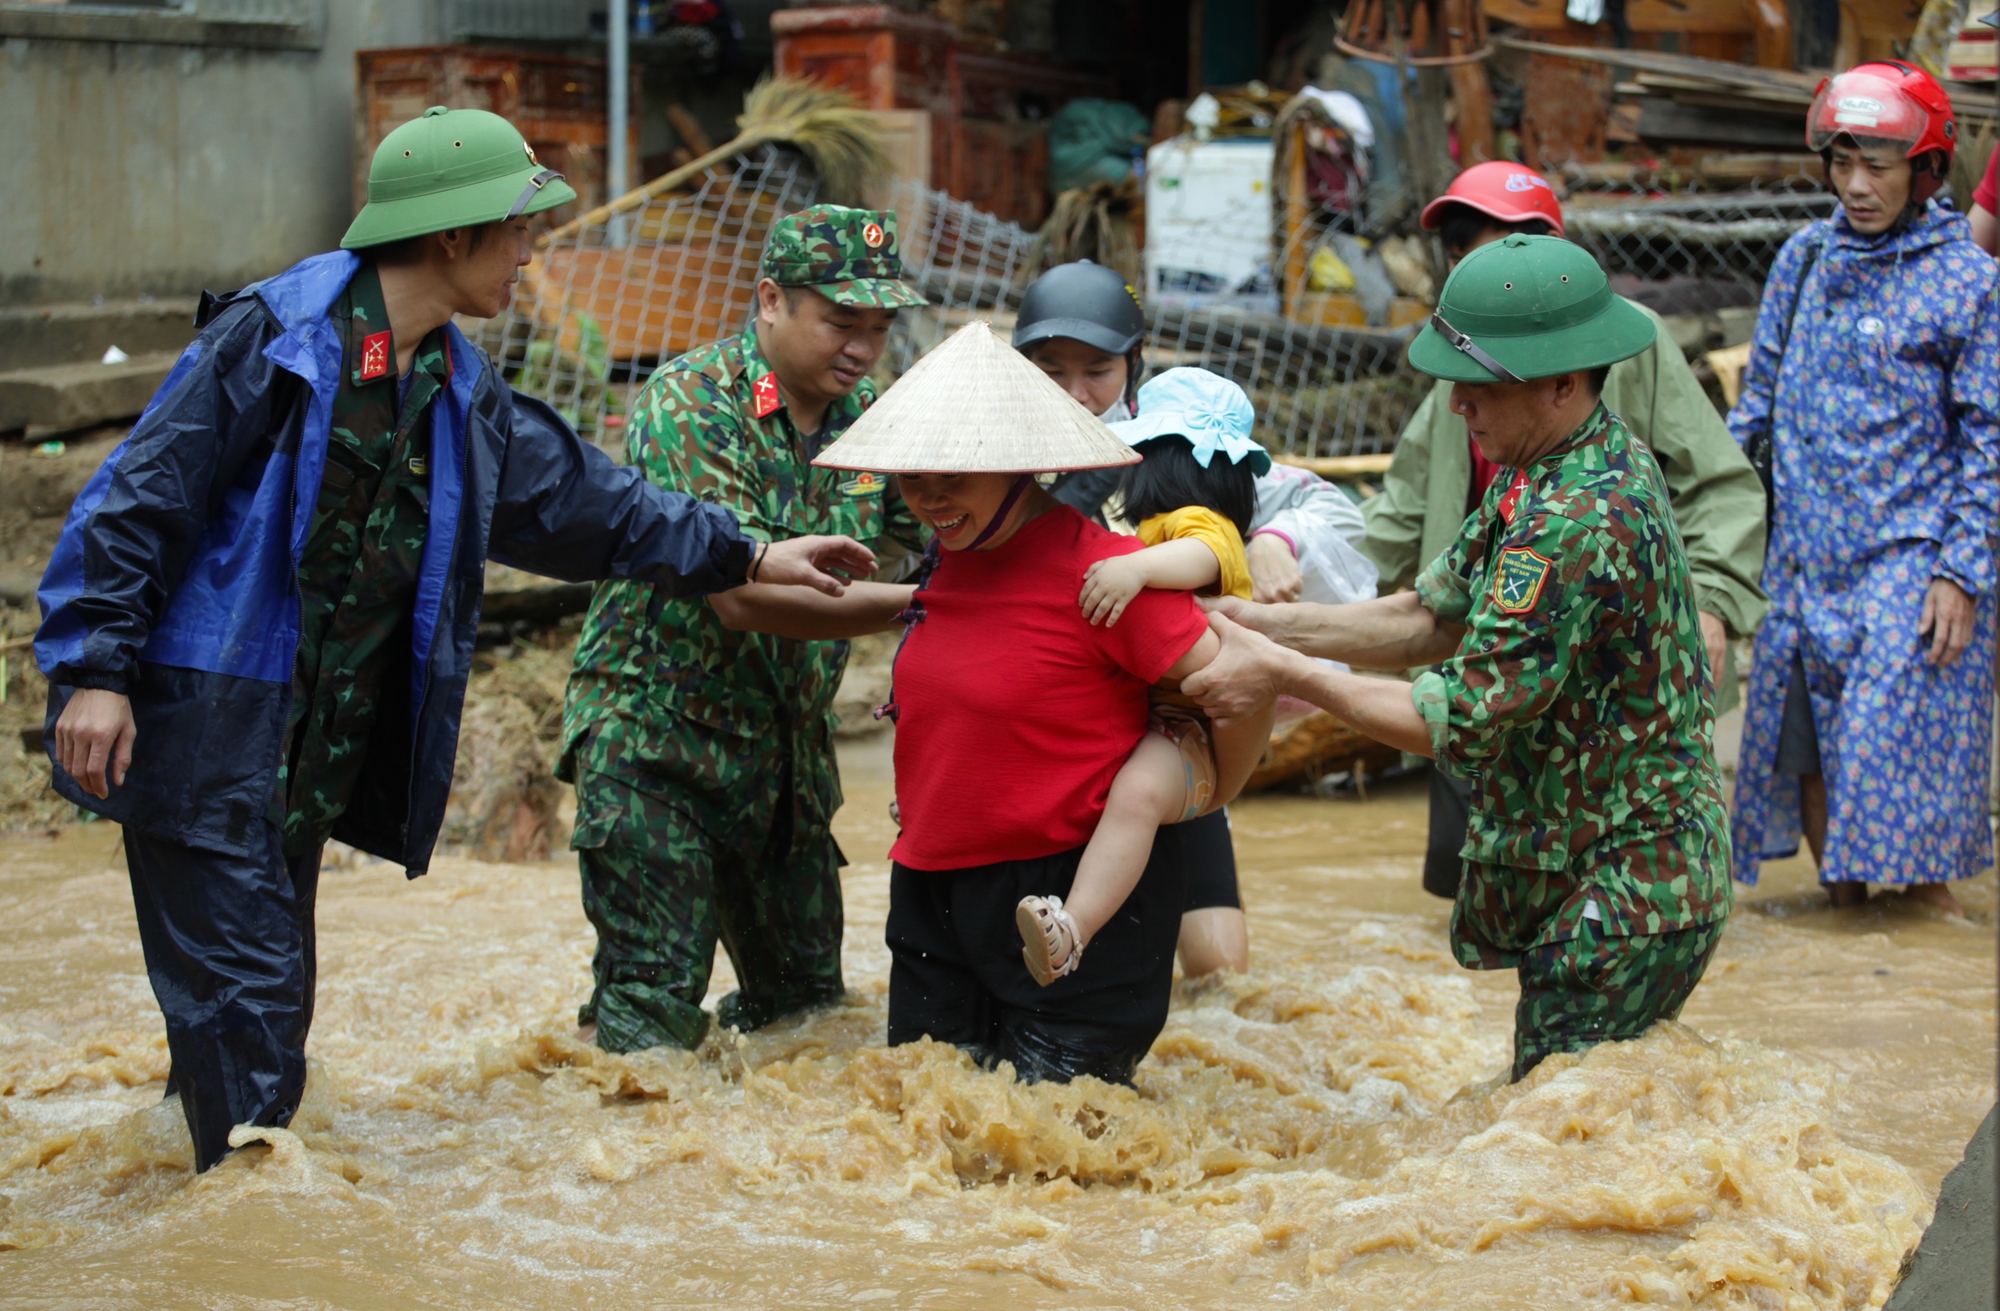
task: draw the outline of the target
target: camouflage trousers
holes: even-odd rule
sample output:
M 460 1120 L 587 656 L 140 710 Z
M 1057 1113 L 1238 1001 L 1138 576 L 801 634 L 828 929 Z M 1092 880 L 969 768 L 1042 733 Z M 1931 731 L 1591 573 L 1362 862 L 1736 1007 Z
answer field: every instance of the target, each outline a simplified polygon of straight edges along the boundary
M 1529 949 L 1517 968 L 1523 991 L 1517 1007 L 1513 1078 L 1518 1081 L 1550 1054 L 1585 1050 L 1600 1043 L 1640 1038 L 1656 1021 L 1674 1019 L 1704 973 L 1722 933 L 1723 921 L 1653 935 L 1619 936 L 1603 933 L 1596 921 L 1585 920 L 1577 937 Z
M 844 991 L 840 964 L 843 912 L 838 872 L 844 860 L 830 832 L 795 835 L 790 783 L 784 788 L 760 850 L 720 841 L 693 818 L 718 804 L 714 796 L 662 781 L 643 791 L 605 774 L 581 770 L 578 780 L 578 845 L 584 908 L 598 935 L 592 996 L 579 1012 L 579 1024 L 596 1023 L 598 1046 L 620 1052 L 667 1045 L 693 1049 L 706 1035 L 710 1018 L 703 1008 L 718 939 L 728 953 L 740 985 L 716 1006 L 723 1024 L 751 1030 L 799 1009 L 839 998 Z

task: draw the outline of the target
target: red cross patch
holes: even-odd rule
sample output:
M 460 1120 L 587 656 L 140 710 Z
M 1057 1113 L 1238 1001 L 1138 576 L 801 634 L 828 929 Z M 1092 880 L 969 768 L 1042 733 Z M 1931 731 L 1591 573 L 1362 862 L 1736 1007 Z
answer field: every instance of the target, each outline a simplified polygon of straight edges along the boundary
M 1519 499 L 1527 486 L 1527 478 L 1524 470 L 1517 473 L 1498 504 L 1498 512 L 1504 523 L 1512 524 L 1517 512 Z
M 870 249 L 878 249 L 886 242 L 886 233 L 880 224 L 871 221 L 865 225 L 862 231 L 862 236 L 865 243 Z
M 782 404 L 776 379 L 774 374 L 766 374 L 755 381 L 752 388 L 753 400 L 753 414 L 759 419 L 767 417 L 780 408 Z
M 368 382 L 386 376 L 389 370 L 389 357 L 392 335 L 388 330 L 363 337 L 361 359 L 357 375 L 360 382 Z

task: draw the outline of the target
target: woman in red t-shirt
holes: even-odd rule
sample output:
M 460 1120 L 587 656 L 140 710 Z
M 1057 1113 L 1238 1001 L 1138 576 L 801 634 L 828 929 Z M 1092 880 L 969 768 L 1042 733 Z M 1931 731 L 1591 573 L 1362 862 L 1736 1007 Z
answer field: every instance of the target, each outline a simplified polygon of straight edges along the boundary
M 928 1037 L 962 1046 L 988 1065 L 1008 1060 L 1024 1079 L 1093 1076 L 1126 1083 L 1165 1023 L 1184 895 L 1174 827 L 1163 827 L 1140 885 L 1091 943 L 1089 968 L 1039 987 L 1023 962 L 1014 909 L 1024 895 L 1066 895 L 1116 774 L 1148 728 L 1148 686 L 1204 667 L 1220 647 L 1202 612 L 1187 593 L 1147 590 L 1135 597 L 1115 627 L 1093 627 L 1077 604 L 1086 571 L 1096 560 L 1140 549 L 1140 543 L 1100 528 L 1041 489 L 1033 472 L 1130 464 L 1132 451 L 982 324 L 973 324 L 924 359 L 815 462 L 837 468 L 923 470 L 898 474 L 902 497 L 937 535 L 894 674 L 895 757 L 901 833 L 891 853 L 889 1042 Z

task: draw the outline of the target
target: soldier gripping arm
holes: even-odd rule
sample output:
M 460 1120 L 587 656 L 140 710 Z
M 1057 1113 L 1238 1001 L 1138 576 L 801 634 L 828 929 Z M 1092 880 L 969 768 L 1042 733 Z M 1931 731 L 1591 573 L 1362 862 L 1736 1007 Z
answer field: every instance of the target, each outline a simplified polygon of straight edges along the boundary
M 732 516 L 752 540 L 783 545 L 820 539 L 785 537 L 789 529 L 764 517 L 753 490 L 762 483 L 759 470 L 746 466 L 744 443 L 730 437 L 747 422 L 732 394 L 704 372 L 680 369 L 659 392 L 659 404 L 643 424 L 634 425 L 632 457 L 653 483 L 686 489 L 702 502 Z M 836 640 L 889 629 L 909 602 L 912 586 L 857 581 L 823 599 L 780 584 L 788 580 L 760 574 L 751 585 L 709 600 L 726 628 L 807 640 Z

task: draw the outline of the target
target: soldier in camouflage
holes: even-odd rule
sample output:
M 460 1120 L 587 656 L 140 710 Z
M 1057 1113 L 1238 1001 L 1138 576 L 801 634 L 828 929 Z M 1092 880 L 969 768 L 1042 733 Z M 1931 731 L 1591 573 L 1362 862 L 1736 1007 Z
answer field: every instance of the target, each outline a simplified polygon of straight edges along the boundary
M 1446 553 L 1418 578 L 1415 591 L 1352 606 L 1217 604 L 1224 654 L 1185 687 L 1221 718 L 1271 690 L 1320 704 L 1376 738 L 1429 757 L 1474 785 L 1473 804 L 1451 934 L 1459 962 L 1474 969 L 1517 967 L 1521 981 L 1513 1072 L 1518 1079 L 1548 1055 L 1639 1036 L 1657 1020 L 1674 1018 L 1706 967 L 1730 908 L 1728 831 L 1712 742 L 1714 692 L 1686 559 L 1660 468 L 1600 398 L 1605 370 L 1651 344 L 1652 322 L 1615 296 L 1588 254 L 1556 238 L 1516 235 L 1469 254 L 1447 283 L 1432 321 L 1410 348 L 1413 366 L 1454 383 L 1451 403 L 1488 459 L 1507 467 Z M 1443 661 L 1411 685 L 1335 672 L 1305 655 L 1397 670 Z
M 840 853 L 829 826 L 842 800 L 831 742 L 831 705 L 847 658 L 846 638 L 891 628 L 913 588 L 858 582 L 838 602 L 794 588 L 747 587 L 703 601 L 674 599 L 641 580 L 600 586 L 579 644 L 567 698 L 560 777 L 576 784 L 583 905 L 598 934 L 593 991 L 578 1020 L 609 1051 L 699 1044 L 710 1022 L 702 1007 L 718 939 L 729 954 L 740 986 L 716 1007 L 722 1022 L 745 1030 L 842 995 Z M 885 475 L 814 469 L 811 459 L 860 415 L 875 393 L 868 379 L 899 308 L 926 303 L 902 277 L 894 214 L 822 204 L 775 224 L 762 262 L 756 323 L 739 336 L 692 350 L 654 373 L 633 408 L 627 456 L 653 482 L 728 509 L 748 536 L 763 542 L 829 532 L 920 551 L 922 530 Z
M 332 308 L 333 321 L 344 334 L 344 369 L 332 402 L 327 456 L 315 511 L 299 566 L 300 640 L 293 670 L 286 742 L 266 818 L 283 831 L 284 852 L 297 859 L 321 848 L 343 813 L 360 769 L 391 661 L 385 658 L 413 607 L 429 525 L 428 406 L 449 379 L 446 336 L 440 327 L 421 338 L 404 386 L 388 366 L 389 320 L 376 261 L 364 262 Z

